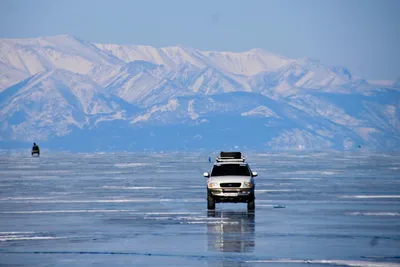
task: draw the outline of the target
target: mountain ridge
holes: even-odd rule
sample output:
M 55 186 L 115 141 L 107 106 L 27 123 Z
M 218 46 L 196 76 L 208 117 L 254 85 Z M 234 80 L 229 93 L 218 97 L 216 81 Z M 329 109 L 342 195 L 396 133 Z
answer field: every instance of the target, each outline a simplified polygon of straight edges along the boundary
M 245 52 L 205 51 L 180 45 L 158 48 L 146 46 L 107 44 L 97 44 L 66 35 L 26 39 L 0 39 L 0 140 L 21 142 L 38 141 L 55 146 L 60 142 L 79 142 L 79 133 L 88 137 L 95 133 L 100 134 L 93 146 L 105 147 L 101 142 L 129 143 L 132 149 L 147 149 L 138 143 L 131 143 L 132 135 L 138 135 L 149 148 L 165 147 L 164 143 L 167 139 L 172 147 L 200 147 L 218 146 L 218 141 L 225 146 L 245 146 L 250 143 L 263 149 L 356 149 L 360 146 L 376 149 L 387 149 L 400 146 L 400 89 L 399 82 L 371 84 L 361 77 L 354 77 L 346 67 L 325 66 L 320 60 L 305 58 L 292 59 L 256 48 Z M 162 131 L 170 133 L 173 137 L 163 136 Z M 174 134 L 175 129 L 179 134 L 180 138 Z

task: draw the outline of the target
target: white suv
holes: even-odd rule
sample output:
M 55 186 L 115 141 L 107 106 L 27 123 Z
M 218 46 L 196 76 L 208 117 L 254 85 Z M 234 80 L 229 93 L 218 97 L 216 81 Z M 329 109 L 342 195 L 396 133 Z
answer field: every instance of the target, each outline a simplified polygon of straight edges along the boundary
M 243 203 L 247 203 L 248 210 L 255 210 L 255 196 L 254 192 L 255 186 L 254 179 L 257 175 L 257 172 L 252 172 L 244 157 L 242 157 L 241 152 L 221 152 L 212 168 L 211 173 L 205 171 L 204 176 L 208 178 L 207 183 L 207 195 L 208 209 L 213 210 L 215 209 L 215 203 L 220 202 Z

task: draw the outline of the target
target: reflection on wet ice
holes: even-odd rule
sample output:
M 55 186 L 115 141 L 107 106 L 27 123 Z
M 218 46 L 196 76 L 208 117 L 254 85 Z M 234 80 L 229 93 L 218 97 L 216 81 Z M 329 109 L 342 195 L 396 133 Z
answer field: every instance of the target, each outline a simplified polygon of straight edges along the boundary
M 217 219 L 211 224 L 207 224 L 208 248 L 209 251 L 222 252 L 253 252 L 255 245 L 255 213 L 253 212 L 216 211 L 208 211 L 208 217 Z

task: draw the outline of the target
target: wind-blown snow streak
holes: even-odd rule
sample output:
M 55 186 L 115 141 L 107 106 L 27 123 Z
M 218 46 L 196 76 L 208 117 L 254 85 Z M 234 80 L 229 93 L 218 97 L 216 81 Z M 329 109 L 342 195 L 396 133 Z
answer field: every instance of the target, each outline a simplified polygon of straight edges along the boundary
M 291 264 L 289 263 L 298 264 L 305 264 L 303 265 L 313 264 L 341 266 L 360 267 L 399 267 L 400 265 L 399 263 L 389 262 L 376 262 L 362 261 L 340 260 L 306 260 L 284 259 L 279 259 L 277 260 L 263 260 L 247 261 L 245 262 L 252 263 L 283 263 Z
M 341 196 L 341 198 L 359 199 L 377 199 L 396 198 L 400 198 L 400 195 L 349 195 L 345 196 Z

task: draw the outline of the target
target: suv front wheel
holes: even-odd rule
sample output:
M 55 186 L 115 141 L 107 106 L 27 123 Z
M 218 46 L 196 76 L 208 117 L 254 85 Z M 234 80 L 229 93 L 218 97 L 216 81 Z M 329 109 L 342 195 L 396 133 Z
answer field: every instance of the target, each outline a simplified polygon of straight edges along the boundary
M 207 200 L 207 204 L 209 205 L 207 205 L 209 210 L 215 210 L 215 203 L 214 199 L 210 196 L 208 196 Z
M 253 198 L 249 200 L 247 204 L 247 209 L 250 210 L 255 210 L 255 199 Z

